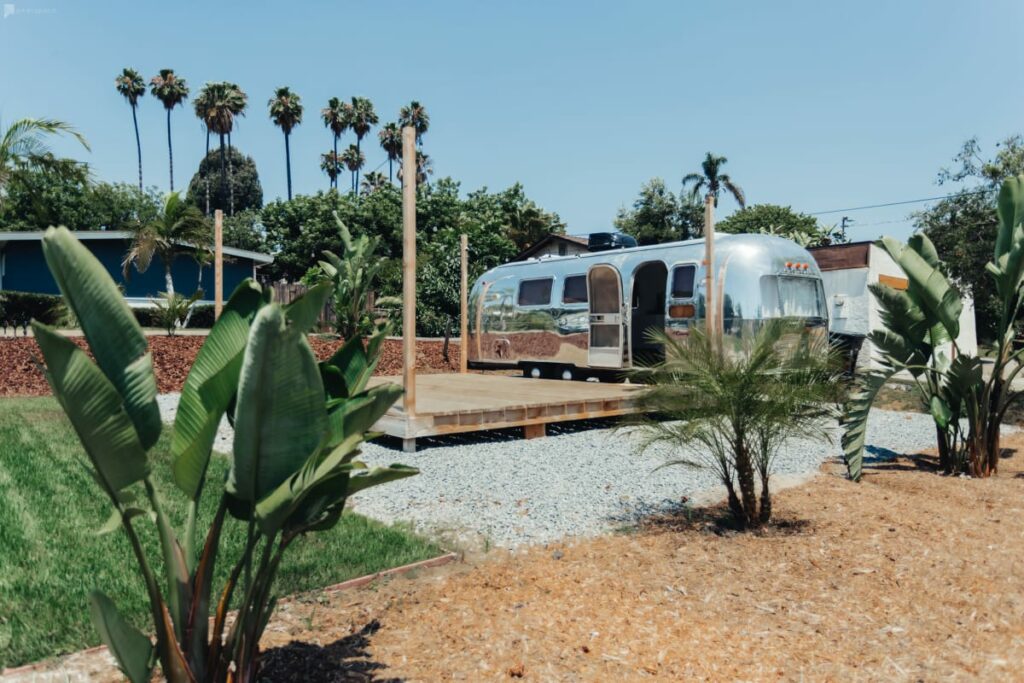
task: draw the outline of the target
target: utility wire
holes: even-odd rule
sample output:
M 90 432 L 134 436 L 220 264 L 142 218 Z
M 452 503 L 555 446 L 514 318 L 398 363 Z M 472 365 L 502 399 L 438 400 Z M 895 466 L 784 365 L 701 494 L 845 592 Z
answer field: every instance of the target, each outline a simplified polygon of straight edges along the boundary
M 954 198 L 954 197 L 985 194 L 995 192 L 997 188 L 988 188 L 980 190 L 961 192 L 932 197 L 870 205 L 846 208 L 815 212 L 807 214 L 812 216 L 855 211 L 890 207 L 894 206 L 912 204 Z

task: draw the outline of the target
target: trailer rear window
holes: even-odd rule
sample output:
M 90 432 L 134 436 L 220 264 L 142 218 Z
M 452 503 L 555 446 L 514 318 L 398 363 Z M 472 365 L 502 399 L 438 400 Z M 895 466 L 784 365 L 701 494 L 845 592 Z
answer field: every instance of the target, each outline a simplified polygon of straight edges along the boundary
M 564 282 L 562 301 L 563 304 L 579 304 L 588 302 L 586 276 L 584 275 L 574 275 L 566 278 Z
M 674 268 L 673 273 L 671 297 L 677 299 L 686 299 L 693 298 L 696 269 L 695 265 L 687 265 Z
M 526 280 L 521 282 L 519 286 L 518 301 L 518 306 L 541 306 L 550 304 L 553 278 L 543 278 L 545 279 Z

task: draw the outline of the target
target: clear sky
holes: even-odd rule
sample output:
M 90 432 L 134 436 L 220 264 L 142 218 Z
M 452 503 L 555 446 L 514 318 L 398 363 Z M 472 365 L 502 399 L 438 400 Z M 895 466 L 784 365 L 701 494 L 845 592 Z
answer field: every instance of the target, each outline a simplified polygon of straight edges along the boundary
M 206 80 L 232 80 L 250 95 L 250 110 L 233 137 L 236 146 L 256 159 L 267 200 L 285 195 L 284 138 L 267 118 L 266 103 L 276 86 L 287 85 L 303 97 L 307 119 L 292 135 L 295 192 L 308 193 L 327 186 L 318 155 L 330 148 L 330 135 L 318 118 L 328 97 L 369 96 L 384 122 L 412 98 L 424 103 L 432 118 L 424 149 L 434 160 L 436 173 L 459 179 L 465 192 L 483 186 L 498 190 L 520 180 L 531 198 L 562 216 L 574 234 L 608 229 L 618 208 L 631 202 L 643 181 L 659 175 L 675 190 L 708 150 L 729 157 L 727 170 L 746 191 L 749 203 L 772 202 L 811 212 L 934 196 L 948 190 L 934 186 L 935 174 L 972 134 L 990 151 L 999 138 L 1024 130 L 1023 1 L 833 2 L 487 2 L 409 2 L 124 2 L 113 0 L 16 0 L 0 21 L 0 118 L 5 124 L 22 116 L 56 117 L 76 124 L 94 146 L 89 155 L 59 148 L 89 161 L 100 180 L 136 182 L 136 160 L 129 107 L 114 90 L 114 76 L 127 65 L 149 76 L 168 66 L 186 78 L 195 93 Z M 167 186 L 166 124 L 160 103 L 147 95 L 140 108 L 146 185 Z M 203 153 L 204 135 L 188 104 L 173 115 L 177 184 L 184 187 Z M 908 234 L 907 214 L 921 205 L 853 212 L 852 238 Z M 385 161 L 374 134 L 367 147 L 368 171 Z M 735 210 L 732 201 L 722 201 L 723 213 Z M 838 223 L 843 213 L 821 217 Z

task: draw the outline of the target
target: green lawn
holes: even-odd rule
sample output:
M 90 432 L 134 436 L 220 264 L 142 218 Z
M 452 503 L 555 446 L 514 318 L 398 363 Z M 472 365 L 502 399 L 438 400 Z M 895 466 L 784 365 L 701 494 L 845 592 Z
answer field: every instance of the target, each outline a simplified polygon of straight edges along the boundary
M 137 625 L 149 632 L 147 604 L 142 582 L 136 571 L 127 540 L 121 531 L 99 537 L 95 532 L 107 518 L 111 507 L 86 470 L 84 452 L 58 404 L 51 398 L 0 400 L 0 667 L 17 665 L 100 643 L 88 617 L 87 594 L 94 587 L 105 591 Z M 293 545 L 281 566 L 276 591 L 280 595 L 311 589 L 440 554 L 440 548 L 399 528 L 388 527 L 354 514 L 346 514 L 336 529 L 302 538 Z M 153 451 L 155 479 L 168 511 L 181 529 L 186 502 L 170 480 L 169 428 Z M 244 526 L 235 520 L 227 525 L 221 543 L 221 557 L 235 558 L 244 544 Z M 138 524 L 155 570 L 159 567 L 158 545 L 152 525 Z M 211 520 L 217 504 L 216 485 L 209 485 L 202 512 L 202 521 Z M 221 482 L 228 466 L 226 459 L 214 457 L 208 482 Z M 217 566 L 220 585 L 228 570 L 223 562 Z

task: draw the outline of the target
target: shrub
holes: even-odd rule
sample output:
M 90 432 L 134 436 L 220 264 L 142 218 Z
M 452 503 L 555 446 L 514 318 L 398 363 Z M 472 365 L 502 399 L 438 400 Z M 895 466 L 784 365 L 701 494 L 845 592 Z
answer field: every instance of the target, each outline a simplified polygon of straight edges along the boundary
M 331 528 L 339 521 L 348 496 L 363 489 L 417 473 L 401 464 L 370 469 L 354 459 L 369 427 L 395 402 L 402 390 L 392 384 L 366 388 L 377 361 L 383 335 L 349 341 L 329 359 L 318 364 L 306 338 L 331 290 L 320 285 L 287 306 L 271 302 L 271 294 L 248 279 L 236 289 L 200 350 L 183 387 L 171 445 L 174 480 L 190 500 L 185 529 L 179 536 L 165 513 L 151 474 L 148 452 L 156 443 L 162 428 L 152 361 L 145 339 L 113 281 L 98 260 L 65 229 L 49 229 L 42 243 L 45 257 L 69 305 L 79 319 L 94 359 L 51 327 L 37 321 L 33 327 L 47 366 L 47 379 L 81 441 L 97 483 L 110 500 L 113 510 L 106 528 L 124 530 L 148 592 L 156 643 L 125 620 L 112 599 L 98 591 L 91 593 L 93 622 L 127 678 L 134 683 L 149 681 L 156 660 L 171 683 L 222 681 L 252 682 L 259 674 L 259 640 L 274 609 L 273 581 L 285 550 L 302 536 Z M 218 424 L 231 407 L 235 436 L 227 482 L 206 480 Z M 227 523 L 245 525 L 247 545 L 239 557 L 218 557 L 221 531 Z M 208 483 L 220 500 L 212 525 L 200 538 L 195 514 Z M 145 555 L 136 527 L 154 523 L 162 552 L 159 564 Z M 213 567 L 217 561 L 232 567 L 228 580 L 214 592 Z M 241 597 L 230 629 L 225 622 L 233 597 Z
M 186 299 L 183 295 L 177 293 L 161 292 L 160 298 L 152 300 L 154 307 L 152 311 L 152 320 L 160 327 L 166 330 L 169 336 L 173 336 L 178 328 L 184 327 L 189 318 L 190 311 L 195 301 L 203 296 L 203 291 L 199 288 L 191 297 Z
M 344 250 L 341 257 L 326 249 L 323 253 L 324 259 L 318 263 L 319 269 L 333 288 L 332 300 L 335 316 L 335 331 L 344 339 L 367 335 L 375 328 L 368 304 L 369 295 L 373 288 L 376 277 L 381 267 L 381 259 L 376 253 L 380 238 L 362 235 L 354 239 L 336 213 L 334 219 L 340 233 Z
M 68 310 L 60 296 L 14 291 L 1 291 L 0 296 L 0 322 L 5 330 L 9 327 L 26 329 L 32 320 L 38 320 L 46 324 L 54 326 L 64 326 L 71 322 Z
M 767 323 L 750 338 L 715 340 L 697 327 L 682 342 L 659 331 L 651 337 L 665 348 L 665 361 L 633 371 L 635 377 L 652 385 L 638 399 L 643 410 L 659 417 L 642 419 L 640 431 L 644 450 L 659 442 L 677 450 L 678 457 L 665 464 L 714 469 L 726 489 L 730 511 L 739 529 L 756 528 L 771 520 L 770 478 L 774 457 L 790 438 L 829 439 L 822 421 L 837 414 L 834 406 L 840 391 L 840 370 L 824 336 L 805 331 L 799 323 L 779 320 Z M 760 482 L 760 500 L 756 492 Z

